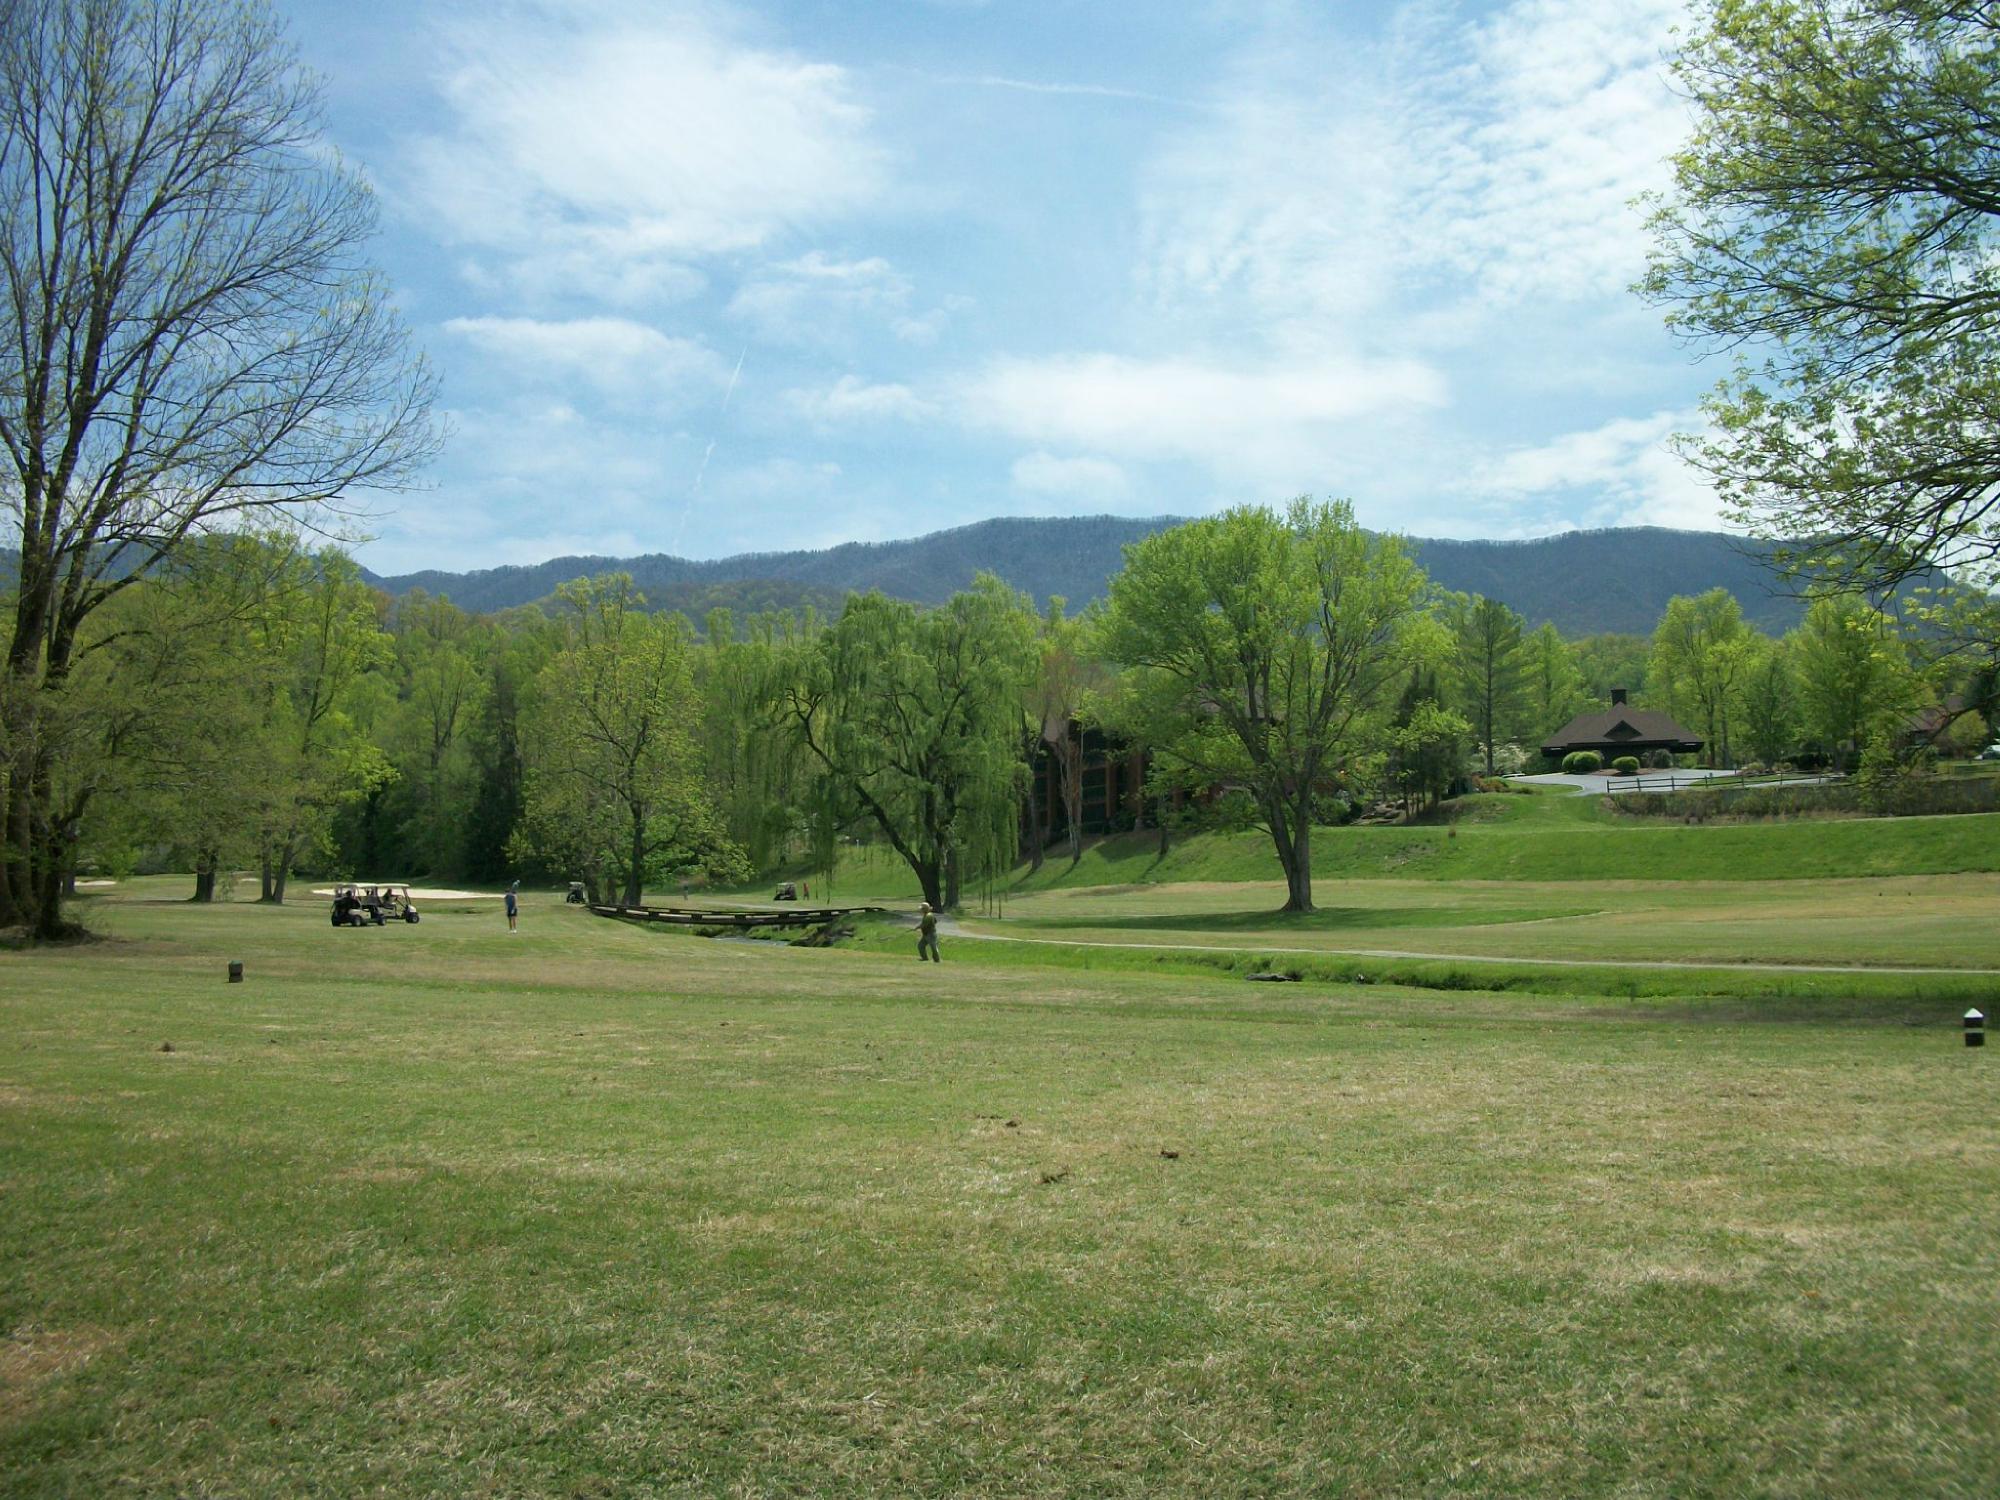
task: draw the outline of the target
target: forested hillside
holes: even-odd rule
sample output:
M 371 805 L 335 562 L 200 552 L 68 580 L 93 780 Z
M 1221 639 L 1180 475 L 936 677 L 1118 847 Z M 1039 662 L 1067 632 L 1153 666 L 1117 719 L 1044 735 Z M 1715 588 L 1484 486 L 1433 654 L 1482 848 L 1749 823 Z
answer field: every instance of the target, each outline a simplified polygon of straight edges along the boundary
M 893 597 L 939 604 L 985 569 L 1040 601 L 1061 594 L 1076 608 L 1102 596 L 1126 545 L 1175 523 L 1174 516 L 1137 519 L 1096 516 L 1069 518 L 1000 518 L 904 541 L 848 544 L 820 551 L 751 554 L 697 562 L 658 553 L 635 558 L 564 557 L 533 566 L 455 573 L 431 571 L 372 580 L 395 594 L 419 587 L 480 613 L 548 597 L 558 585 L 576 577 L 615 570 L 629 573 L 653 606 L 680 610 L 696 620 L 716 603 L 746 610 L 812 604 L 835 607 L 848 590 L 879 589 Z M 1502 601 L 1535 625 L 1550 621 L 1566 635 L 1651 631 L 1669 598 L 1724 586 L 1742 603 L 1747 621 L 1768 632 L 1789 629 L 1803 616 L 1802 604 L 1784 593 L 1765 565 L 1769 546 L 1726 535 L 1652 528 L 1576 532 L 1528 541 L 1416 540 L 1413 549 L 1434 583 Z

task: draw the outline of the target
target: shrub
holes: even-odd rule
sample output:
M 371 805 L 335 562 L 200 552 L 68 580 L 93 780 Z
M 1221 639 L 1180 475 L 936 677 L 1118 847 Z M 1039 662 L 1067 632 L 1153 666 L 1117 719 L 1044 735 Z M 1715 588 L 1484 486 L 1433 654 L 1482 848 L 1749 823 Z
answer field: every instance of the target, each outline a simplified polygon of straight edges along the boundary
M 1597 752 L 1586 750 L 1578 750 L 1565 755 L 1561 764 L 1564 774 L 1588 774 L 1598 771 L 1603 763 Z
M 1647 766 L 1652 769 L 1673 769 L 1675 762 L 1672 753 L 1664 749 L 1656 749 L 1647 755 Z
M 2000 810 L 2000 778 L 1974 778 L 1958 781 L 1921 777 L 1901 777 L 1870 789 L 1856 780 L 1819 785 L 1712 787 L 1669 793 L 1626 793 L 1610 800 L 1614 810 L 1622 815 L 1702 822 L 1718 816 L 1745 821 L 1820 816 L 1930 816 L 1989 813 Z
M 1622 775 L 1629 775 L 1636 774 L 1640 769 L 1640 763 L 1637 757 L 1627 755 L 1615 758 L 1612 762 L 1612 770 L 1616 773 Z

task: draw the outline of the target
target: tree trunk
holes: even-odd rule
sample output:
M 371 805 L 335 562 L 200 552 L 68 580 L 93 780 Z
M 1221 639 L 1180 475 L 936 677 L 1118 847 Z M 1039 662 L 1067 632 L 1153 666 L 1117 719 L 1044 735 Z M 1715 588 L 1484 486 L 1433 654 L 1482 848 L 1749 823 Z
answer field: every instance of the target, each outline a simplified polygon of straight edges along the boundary
M 1271 829 L 1280 864 L 1285 873 L 1288 893 L 1284 911 L 1309 912 L 1314 910 L 1311 891 L 1309 798 L 1294 806 L 1282 803 L 1275 806 L 1268 804 Z
M 217 872 L 220 858 L 218 850 L 211 848 L 197 849 L 195 865 L 195 890 L 192 898 L 195 902 L 208 903 L 216 900 Z
M 56 822 L 51 771 L 44 755 L 37 753 L 31 759 L 32 772 L 26 795 L 28 910 L 24 913 L 37 939 L 53 941 L 67 935 L 62 916 L 63 875 L 72 852 L 68 845 L 69 824 Z M 41 817 L 34 816 L 36 808 L 41 810 Z
M 1027 824 L 1029 831 L 1029 843 L 1030 873 L 1038 871 L 1043 863 L 1043 851 L 1046 840 L 1046 832 L 1042 825 L 1040 786 L 1041 779 L 1039 757 L 1035 750 L 1031 750 L 1029 758 L 1030 774 L 1027 780 Z M 1034 740 L 1037 751 L 1041 742 L 1038 734 Z
M 1070 727 L 1066 723 L 1059 760 L 1061 787 L 1068 824 L 1067 834 L 1071 866 L 1080 862 L 1081 852 L 1082 788 L 1082 746 L 1080 736 L 1073 737 Z M 1107 759 L 1106 777 L 1111 776 Z
M 32 816 L 27 789 L 32 776 L 29 759 L 25 754 L 16 759 L 4 813 L 4 838 L 0 838 L 0 926 L 26 925 L 30 922 L 32 910 L 32 885 L 30 871 Z
M 1297 826 L 1297 833 L 1293 843 L 1293 860 L 1287 871 L 1288 898 L 1287 909 L 1302 912 L 1314 911 L 1310 857 L 1311 830 L 1309 819 L 1302 809 Z
M 626 907 L 637 907 L 642 904 L 643 892 L 643 871 L 645 851 L 645 824 L 642 816 L 633 815 L 629 859 L 622 905 Z
M 264 895 L 259 899 L 270 904 L 284 904 L 293 846 L 289 838 L 279 844 L 275 852 L 275 859 L 267 850 L 263 875 Z
M 62 916 L 62 859 L 52 837 L 47 839 L 36 872 L 36 915 L 34 930 L 39 940 L 52 941 L 68 935 Z

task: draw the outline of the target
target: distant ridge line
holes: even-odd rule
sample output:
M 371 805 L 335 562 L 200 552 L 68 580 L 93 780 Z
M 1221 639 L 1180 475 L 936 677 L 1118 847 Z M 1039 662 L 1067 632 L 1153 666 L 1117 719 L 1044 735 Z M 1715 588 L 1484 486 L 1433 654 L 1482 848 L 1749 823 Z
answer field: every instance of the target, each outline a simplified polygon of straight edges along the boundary
M 1042 603 L 1061 594 L 1073 610 L 1101 596 L 1122 562 L 1122 548 L 1188 517 L 998 517 L 903 540 L 842 543 L 825 549 L 754 552 L 700 562 L 659 552 L 631 557 L 573 556 L 465 572 L 434 570 L 368 578 L 394 596 L 418 587 L 484 614 L 545 599 L 566 580 L 607 571 L 629 572 L 654 607 L 679 609 L 696 617 L 721 603 L 740 613 L 808 605 L 835 610 L 848 592 L 874 590 L 921 603 L 940 603 L 985 569 Z M 1644 526 L 1573 531 L 1545 537 L 1498 540 L 1410 538 L 1412 550 L 1437 584 L 1500 599 L 1536 625 L 1548 620 L 1568 636 L 1607 631 L 1650 633 L 1671 597 L 1725 586 L 1741 601 L 1747 618 L 1769 632 L 1789 630 L 1804 611 L 1768 565 L 1775 544 L 1722 533 Z

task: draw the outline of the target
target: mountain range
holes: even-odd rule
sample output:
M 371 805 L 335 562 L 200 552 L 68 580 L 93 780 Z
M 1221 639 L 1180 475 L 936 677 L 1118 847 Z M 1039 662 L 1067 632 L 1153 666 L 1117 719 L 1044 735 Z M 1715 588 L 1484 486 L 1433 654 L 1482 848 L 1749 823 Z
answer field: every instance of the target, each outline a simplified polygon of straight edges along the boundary
M 1065 596 L 1072 611 L 1101 596 L 1122 562 L 1121 548 L 1185 518 L 1092 516 L 1068 518 L 998 518 L 902 541 L 845 544 L 818 551 L 753 553 L 702 562 L 657 553 L 627 558 L 569 556 L 537 564 L 455 573 L 434 570 L 386 577 L 369 574 L 370 581 L 394 595 L 421 588 L 475 612 L 490 612 L 546 599 L 563 581 L 612 570 L 629 573 L 654 607 L 682 610 L 698 623 L 709 608 L 724 604 L 739 614 L 809 605 L 836 613 L 847 592 L 872 590 L 921 603 L 939 603 L 985 569 L 1042 603 L 1051 595 Z M 1767 632 L 1779 633 L 1797 624 L 1804 607 L 1768 565 L 1773 544 L 1716 533 L 1639 527 L 1575 532 L 1518 542 L 1410 538 L 1410 547 L 1435 583 L 1502 601 L 1537 625 L 1547 620 L 1569 637 L 1601 632 L 1651 633 L 1670 598 L 1722 586 L 1737 597 L 1748 620 Z

